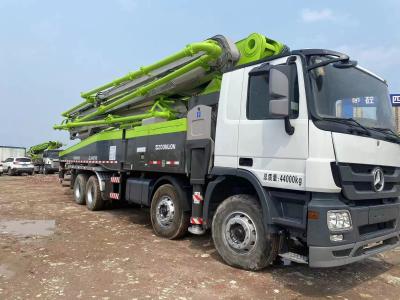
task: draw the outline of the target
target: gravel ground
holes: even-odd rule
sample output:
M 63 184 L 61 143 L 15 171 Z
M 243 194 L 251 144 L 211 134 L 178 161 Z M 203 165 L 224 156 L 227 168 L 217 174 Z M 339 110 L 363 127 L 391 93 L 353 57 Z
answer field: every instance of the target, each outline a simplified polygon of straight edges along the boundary
M 348 266 L 330 269 L 311 269 L 303 265 L 274 266 L 259 272 L 250 272 L 231 268 L 223 263 L 213 247 L 211 236 L 190 236 L 178 241 L 171 241 L 158 238 L 152 232 L 148 210 L 121 206 L 101 212 L 89 212 L 85 207 L 73 204 L 71 190 L 59 186 L 56 176 L 0 176 L 0 299 L 150 299 L 306 299 L 310 298 L 347 299 L 400 299 L 400 249 L 395 250 Z

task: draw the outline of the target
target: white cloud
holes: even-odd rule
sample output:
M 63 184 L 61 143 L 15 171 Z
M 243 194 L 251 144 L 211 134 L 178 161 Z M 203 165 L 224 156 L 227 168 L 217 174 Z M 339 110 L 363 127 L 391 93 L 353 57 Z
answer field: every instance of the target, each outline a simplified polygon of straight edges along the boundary
M 396 67 L 400 66 L 399 56 L 400 58 L 400 48 L 392 46 L 384 47 L 386 46 L 380 46 L 362 45 L 354 46 L 344 45 L 337 48 L 340 52 L 348 54 L 352 59 L 357 60 L 360 64 L 362 66 L 373 69 L 377 71 L 384 71 Z
M 309 9 L 305 9 L 301 11 L 301 20 L 307 23 L 323 21 L 331 21 L 336 19 L 336 18 L 333 13 L 332 10 L 328 9 L 316 10 Z

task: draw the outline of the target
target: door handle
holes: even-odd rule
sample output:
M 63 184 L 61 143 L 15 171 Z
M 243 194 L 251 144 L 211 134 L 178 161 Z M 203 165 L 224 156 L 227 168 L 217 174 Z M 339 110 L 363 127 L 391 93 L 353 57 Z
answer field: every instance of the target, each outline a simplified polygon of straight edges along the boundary
M 253 165 L 253 159 L 251 158 L 240 157 L 239 160 L 239 165 L 241 166 L 252 167 Z

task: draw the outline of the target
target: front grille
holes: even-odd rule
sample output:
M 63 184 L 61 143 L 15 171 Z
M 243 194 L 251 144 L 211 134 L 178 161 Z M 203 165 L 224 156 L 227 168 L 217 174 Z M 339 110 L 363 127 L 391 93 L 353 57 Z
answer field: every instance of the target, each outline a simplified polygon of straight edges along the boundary
M 390 245 L 394 245 L 398 243 L 399 239 L 397 236 L 396 236 L 381 241 L 370 244 L 365 245 L 361 246 L 355 251 L 353 256 L 359 256 L 367 254 L 372 252 L 380 248 L 382 248 Z
M 349 256 L 351 252 L 352 248 L 348 248 L 350 249 L 337 250 L 333 251 L 333 255 L 336 257 L 342 257 Z
M 333 167 L 337 168 L 336 173 L 338 173 L 340 183 L 344 197 L 349 200 L 360 200 L 381 199 L 385 199 L 389 200 L 400 196 L 400 168 L 385 166 L 379 166 L 382 170 L 384 175 L 384 187 L 382 191 L 375 191 L 373 183 L 373 170 L 378 166 L 372 165 L 339 163 Z
M 394 229 L 395 225 L 395 220 L 390 220 L 392 221 L 383 222 L 372 224 L 363 225 L 359 227 L 359 233 L 360 235 L 364 235 L 371 234 L 386 230 Z

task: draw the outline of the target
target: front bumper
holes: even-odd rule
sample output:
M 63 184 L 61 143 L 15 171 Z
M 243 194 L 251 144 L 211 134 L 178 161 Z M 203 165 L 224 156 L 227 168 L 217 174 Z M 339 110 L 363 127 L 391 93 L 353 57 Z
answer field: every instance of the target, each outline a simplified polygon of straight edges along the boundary
M 398 232 L 393 233 L 367 240 L 354 243 L 337 246 L 325 247 L 321 247 L 309 246 L 309 267 L 331 267 L 340 266 L 353 263 L 379 253 L 390 250 L 399 246 L 400 246 L 400 236 Z M 377 245 L 368 249 L 368 245 L 375 244 Z
M 315 194 L 309 204 L 307 209 L 318 213 L 319 218 L 315 220 L 308 220 L 307 233 L 307 243 L 309 247 L 309 267 L 330 267 L 339 266 L 355 262 L 365 258 L 394 248 L 400 245 L 400 202 L 376 205 L 370 205 L 350 206 L 339 200 L 339 196 L 333 194 L 327 195 Z M 352 229 L 347 231 L 330 232 L 327 225 L 326 215 L 328 210 L 343 210 L 349 210 L 352 220 Z M 338 242 L 332 241 L 330 239 L 331 234 L 343 234 L 343 240 Z
M 32 173 L 34 170 L 34 168 L 32 167 L 27 168 L 23 167 L 18 167 L 20 168 L 15 168 L 13 169 L 15 173 Z

